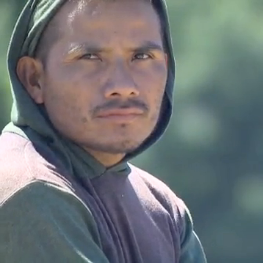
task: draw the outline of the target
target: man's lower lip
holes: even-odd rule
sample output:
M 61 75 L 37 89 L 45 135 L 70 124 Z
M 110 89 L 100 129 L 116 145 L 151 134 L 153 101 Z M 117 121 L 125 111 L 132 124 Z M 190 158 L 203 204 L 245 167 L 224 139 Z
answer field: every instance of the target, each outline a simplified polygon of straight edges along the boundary
M 142 115 L 136 114 L 128 114 L 126 115 L 113 115 L 103 116 L 99 117 L 99 119 L 111 122 L 122 123 L 129 123 L 135 120 Z

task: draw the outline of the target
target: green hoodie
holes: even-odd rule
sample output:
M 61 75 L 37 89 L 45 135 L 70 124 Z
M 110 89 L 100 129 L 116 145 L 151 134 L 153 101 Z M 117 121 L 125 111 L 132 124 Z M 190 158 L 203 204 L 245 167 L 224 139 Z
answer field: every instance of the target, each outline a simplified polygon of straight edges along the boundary
M 29 0 L 22 12 L 14 29 L 8 52 L 8 66 L 13 98 L 11 121 L 5 128 L 0 138 L 0 179 L 2 183 L 0 189 L 1 212 L 0 217 L 0 262 L 30 262 L 91 262 L 162 263 L 178 262 L 183 263 L 202 263 L 206 262 L 202 247 L 194 231 L 190 214 L 182 200 L 175 196 L 169 188 L 157 179 L 128 163 L 130 159 L 144 151 L 159 139 L 168 125 L 172 111 L 172 97 L 175 74 L 175 68 L 165 1 L 158 0 L 152 2 L 164 25 L 164 44 L 168 54 L 169 68 L 165 94 L 163 100 L 162 111 L 157 126 L 149 138 L 137 150 L 126 156 L 122 162 L 108 169 L 71 141 L 61 137 L 53 127 L 47 117 L 44 108 L 34 103 L 18 79 L 16 72 L 16 66 L 19 58 L 26 55 L 33 56 L 40 37 L 47 24 L 66 0 Z

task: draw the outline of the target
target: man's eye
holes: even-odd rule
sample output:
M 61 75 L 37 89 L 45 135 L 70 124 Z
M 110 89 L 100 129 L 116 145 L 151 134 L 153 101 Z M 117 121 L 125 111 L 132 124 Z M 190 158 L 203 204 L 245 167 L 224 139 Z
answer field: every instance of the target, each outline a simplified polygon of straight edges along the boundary
M 100 60 L 100 58 L 95 54 L 90 54 L 92 53 L 88 54 L 85 54 L 80 57 L 80 59 L 95 60 Z
M 134 56 L 133 61 L 134 59 L 145 60 L 153 57 L 148 54 L 144 53 L 139 53 L 135 55 Z

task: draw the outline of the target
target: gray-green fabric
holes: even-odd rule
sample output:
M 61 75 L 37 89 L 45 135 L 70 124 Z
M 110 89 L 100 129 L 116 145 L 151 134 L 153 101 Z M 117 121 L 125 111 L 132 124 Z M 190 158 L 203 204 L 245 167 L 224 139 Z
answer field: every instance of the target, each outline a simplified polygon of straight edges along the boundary
M 93 178 L 101 175 L 107 171 L 113 171 L 117 173 L 129 173 L 129 167 L 126 162 L 136 156 L 145 150 L 158 140 L 162 135 L 167 127 L 172 113 L 172 102 L 175 73 L 175 64 L 170 36 L 169 26 L 165 1 L 161 0 L 153 0 L 153 4 L 165 26 L 164 39 L 165 46 L 168 56 L 169 68 L 165 94 L 163 100 L 162 111 L 157 125 L 151 136 L 136 150 L 130 154 L 119 164 L 107 169 L 77 145 L 58 134 L 49 121 L 43 107 L 34 103 L 18 79 L 16 72 L 16 66 L 19 58 L 26 55 L 30 56 L 34 56 L 35 50 L 41 35 L 47 24 L 60 8 L 67 0 L 29 0 L 22 12 L 15 27 L 10 44 L 8 54 L 8 68 L 12 90 L 13 102 L 11 118 L 11 122 L 5 127 L 4 132 L 12 132 L 20 135 L 32 141 L 40 141 L 49 145 L 59 158 L 67 170 L 71 172 L 72 176 Z M 184 224 L 185 232 L 183 237 L 181 263 L 193 263 L 193 254 L 196 256 L 200 251 L 201 248 L 199 243 L 195 243 L 197 239 L 192 237 L 192 225 L 188 213 Z M 32 198 L 31 214 L 37 215 L 39 207 Z M 74 204 L 66 203 L 62 199 L 62 204 L 70 211 L 74 211 Z M 91 262 L 108 262 L 102 255 L 100 260 L 92 261 L 93 255 L 90 255 Z M 72 214 L 72 221 L 81 222 L 81 218 L 73 218 L 76 214 Z M 55 207 L 49 208 L 59 217 L 59 213 Z M 31 197 L 31 192 L 26 193 L 22 198 L 26 199 Z M 50 193 L 55 195 L 58 190 L 50 189 Z M 76 236 L 76 243 L 83 246 L 84 239 L 79 243 Z M 194 262 L 203 263 L 203 257 Z M 52 200 L 48 200 L 46 204 L 52 204 Z M 14 211 L 4 211 L 7 215 Z M 94 246 L 94 256 L 98 248 Z M 36 236 L 35 242 L 39 238 Z M 86 236 L 90 237 L 91 233 Z M 74 233 L 69 234 L 74 236 Z
M 0 221 L 1 223 L 0 230 L 0 262 L 3 263 L 83 263 L 109 263 L 98 244 L 101 242 L 98 239 L 99 235 L 92 214 L 74 194 L 71 190 L 57 185 L 40 182 L 35 182 L 28 185 L 15 194 L 15 198 L 10 198 L 7 205 L 3 205 L 1 209 Z M 8 240 L 8 244 L 2 244 L 3 240 Z

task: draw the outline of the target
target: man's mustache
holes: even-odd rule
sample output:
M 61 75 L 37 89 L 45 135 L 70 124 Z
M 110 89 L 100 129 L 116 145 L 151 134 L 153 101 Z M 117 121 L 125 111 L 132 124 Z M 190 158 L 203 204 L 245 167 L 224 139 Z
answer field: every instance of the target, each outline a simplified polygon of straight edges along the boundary
M 126 101 L 114 100 L 112 100 L 105 103 L 106 104 L 96 106 L 92 111 L 92 115 L 95 116 L 99 114 L 101 112 L 114 109 L 119 109 L 136 108 L 141 110 L 145 113 L 146 113 L 150 110 L 149 109 L 148 105 L 144 102 L 140 100 L 136 99 L 130 99 Z

